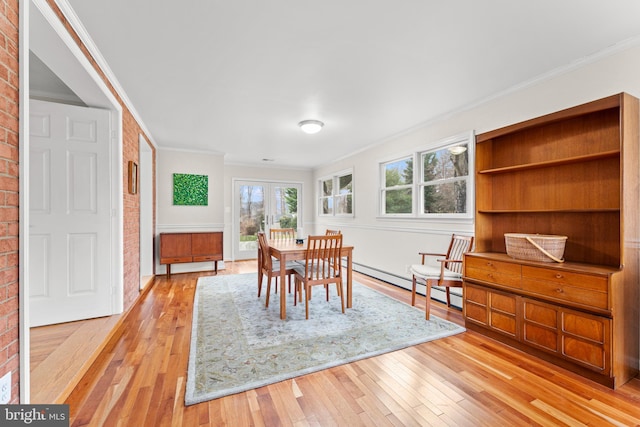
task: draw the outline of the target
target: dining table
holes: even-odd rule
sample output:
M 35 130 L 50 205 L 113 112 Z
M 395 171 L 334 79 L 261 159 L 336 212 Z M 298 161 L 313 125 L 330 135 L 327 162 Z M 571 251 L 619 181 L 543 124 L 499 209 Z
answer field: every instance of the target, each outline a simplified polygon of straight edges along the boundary
M 305 260 L 307 251 L 307 245 L 306 241 L 302 244 L 296 243 L 296 239 L 275 239 L 269 241 L 269 249 L 270 255 L 279 260 L 281 265 L 286 265 L 287 261 Z M 341 251 L 341 257 L 346 259 L 346 293 L 346 304 L 347 308 L 352 308 L 352 255 L 354 247 L 350 245 L 343 245 Z M 286 293 L 283 285 L 280 294 L 280 319 L 286 319 Z M 280 283 L 284 285 L 286 278 L 286 269 L 280 268 Z

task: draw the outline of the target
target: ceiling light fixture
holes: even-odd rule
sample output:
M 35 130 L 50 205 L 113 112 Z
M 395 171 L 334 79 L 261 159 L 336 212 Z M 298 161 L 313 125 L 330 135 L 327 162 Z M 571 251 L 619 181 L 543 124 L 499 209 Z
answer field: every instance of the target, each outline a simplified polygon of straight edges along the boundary
M 305 120 L 298 123 L 298 124 L 302 130 L 304 132 L 308 134 L 314 134 L 320 131 L 322 128 L 324 124 L 323 122 L 316 120 Z
M 455 155 L 459 155 L 465 152 L 467 149 L 465 145 L 459 145 L 461 146 L 457 146 L 449 147 L 448 149 L 451 154 Z

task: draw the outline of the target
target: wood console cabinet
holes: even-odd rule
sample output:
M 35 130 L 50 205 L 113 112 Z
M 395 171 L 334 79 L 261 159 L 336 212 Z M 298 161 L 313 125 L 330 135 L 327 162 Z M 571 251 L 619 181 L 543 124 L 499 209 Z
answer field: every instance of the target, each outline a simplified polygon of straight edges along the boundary
M 638 186 L 640 141 L 639 130 L 639 100 L 626 94 L 620 94 L 479 135 L 476 140 L 476 197 L 475 250 L 464 257 L 464 313 L 466 326 L 613 388 L 620 386 L 638 374 L 640 333 L 639 296 L 640 277 L 639 262 L 640 222 L 638 218 L 640 199 Z M 568 235 L 563 263 L 523 261 L 506 256 L 504 232 Z
M 171 276 L 171 264 L 178 263 L 184 263 L 214 261 L 216 274 L 218 269 L 218 261 L 223 259 L 223 232 L 189 232 L 185 233 L 160 233 L 160 264 L 167 264 L 167 275 Z

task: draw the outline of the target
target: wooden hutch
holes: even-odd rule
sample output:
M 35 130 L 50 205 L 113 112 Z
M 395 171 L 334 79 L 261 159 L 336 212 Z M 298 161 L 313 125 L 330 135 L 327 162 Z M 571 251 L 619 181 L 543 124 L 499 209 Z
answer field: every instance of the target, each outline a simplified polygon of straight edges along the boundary
M 466 327 L 501 341 L 613 388 L 623 384 L 638 374 L 640 325 L 639 306 L 639 249 L 640 243 L 639 164 L 639 100 L 623 93 L 479 135 L 476 141 L 476 193 L 475 252 L 465 255 L 464 284 L 464 314 Z M 568 235 L 563 263 L 523 261 L 506 256 L 504 233 Z

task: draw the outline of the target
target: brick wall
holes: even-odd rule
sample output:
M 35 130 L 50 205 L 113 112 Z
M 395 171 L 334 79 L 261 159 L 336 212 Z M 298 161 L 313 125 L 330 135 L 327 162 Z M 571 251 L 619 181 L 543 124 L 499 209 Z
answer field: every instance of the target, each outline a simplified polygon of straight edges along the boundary
M 0 180 L 0 378 L 11 370 L 12 374 L 12 403 L 19 403 L 19 333 L 18 296 L 19 290 L 18 273 L 19 183 L 18 163 L 19 157 L 18 137 L 19 123 L 19 107 L 18 26 L 18 0 L 0 0 Z

